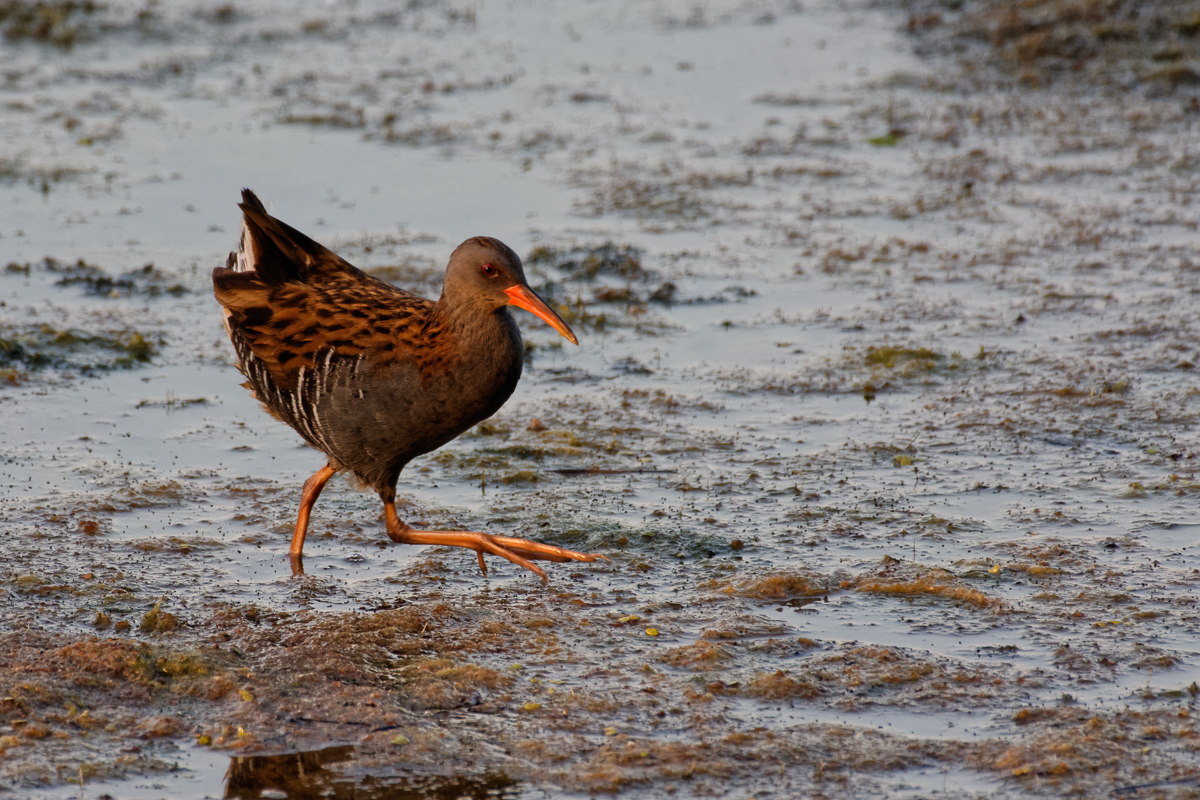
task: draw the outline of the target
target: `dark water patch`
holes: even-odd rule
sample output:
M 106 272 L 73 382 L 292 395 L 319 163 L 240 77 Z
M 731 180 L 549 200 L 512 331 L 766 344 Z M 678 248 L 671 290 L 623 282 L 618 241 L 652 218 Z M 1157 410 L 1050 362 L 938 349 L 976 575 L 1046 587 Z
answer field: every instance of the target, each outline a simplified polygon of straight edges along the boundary
M 166 275 L 152 263 L 117 276 L 112 275 L 96 265 L 88 263 L 81 259 L 69 266 L 48 257 L 38 266 L 46 271 L 63 275 L 55 281 L 55 286 L 66 287 L 74 286 L 82 288 L 89 295 L 113 298 L 130 295 L 153 297 L 165 295 L 176 297 L 189 293 L 190 289 Z M 25 264 L 24 271 L 28 274 L 31 265 Z
M 616 277 L 629 281 L 646 280 L 650 274 L 642 265 L 643 251 L 637 247 L 610 241 L 599 245 L 565 248 L 539 247 L 530 252 L 524 261 L 532 268 L 550 268 L 559 271 L 567 280 L 593 280 L 601 276 Z
M 1051 0 L 1032 6 L 970 2 L 952 4 L 932 2 L 911 2 L 908 29 L 928 51 L 944 52 L 954 47 L 957 52 L 981 55 L 986 62 L 1029 87 L 1038 89 L 1052 83 L 1081 83 L 1125 88 L 1131 81 L 1186 87 L 1200 82 L 1191 66 L 1200 58 L 1200 12 L 1195 3 L 1155 3 L 1148 7 L 1133 0 L 1113 2 L 1075 2 L 1071 0 Z
M 643 571 L 653 569 L 652 562 L 644 560 L 649 557 L 686 561 L 708 559 L 741 551 L 745 545 L 741 540 L 732 540 L 713 533 L 699 532 L 680 527 L 649 528 L 633 529 L 608 523 L 595 522 L 584 526 L 568 528 L 558 535 L 556 543 L 566 547 L 585 546 L 595 551 L 609 553 L 612 558 L 627 557 Z

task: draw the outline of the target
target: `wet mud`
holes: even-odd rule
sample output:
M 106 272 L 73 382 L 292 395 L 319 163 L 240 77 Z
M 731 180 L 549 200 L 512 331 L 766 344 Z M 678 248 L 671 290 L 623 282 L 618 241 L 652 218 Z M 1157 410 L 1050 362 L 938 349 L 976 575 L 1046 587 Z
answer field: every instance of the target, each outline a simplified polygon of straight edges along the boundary
M 1196 131 L 1196 11 L 1188 4 L 904 4 L 680 3 L 466 5 L 459 4 L 0 3 L 0 483 L 0 795 L 16 797 L 1070 797 L 1200 797 L 1200 529 L 1196 522 L 1200 343 Z M 531 281 L 581 336 L 576 349 L 524 314 L 527 370 L 517 394 L 495 417 L 404 471 L 397 505 L 413 525 L 509 533 L 608 556 L 595 564 L 550 564 L 547 584 L 505 562 L 480 575 L 472 552 L 392 545 L 376 498 L 335 477 L 314 510 L 302 575 L 285 558 L 302 482 L 325 462 L 241 390 L 207 275 L 235 243 L 241 186 L 253 187 L 279 216 L 383 279 L 435 296 L 447 253 L 467 235 L 497 235 L 523 255 Z

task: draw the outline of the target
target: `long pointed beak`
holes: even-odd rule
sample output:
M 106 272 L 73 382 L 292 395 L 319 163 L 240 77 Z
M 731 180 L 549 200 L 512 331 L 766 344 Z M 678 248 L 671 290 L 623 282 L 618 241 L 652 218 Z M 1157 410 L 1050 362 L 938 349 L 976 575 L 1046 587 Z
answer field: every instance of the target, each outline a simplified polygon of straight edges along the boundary
M 509 304 L 528 311 L 539 317 L 555 329 L 562 336 L 574 344 L 578 345 L 578 339 L 564 320 L 527 286 L 517 284 L 503 291 L 509 298 Z

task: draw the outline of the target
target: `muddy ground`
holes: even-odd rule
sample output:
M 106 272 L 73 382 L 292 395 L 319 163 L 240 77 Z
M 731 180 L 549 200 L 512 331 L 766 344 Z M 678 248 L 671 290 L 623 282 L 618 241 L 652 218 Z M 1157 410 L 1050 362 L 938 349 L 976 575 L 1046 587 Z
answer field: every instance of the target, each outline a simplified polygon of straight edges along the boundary
M 503 9 L 455 3 L 0 3 L 0 464 L 0 797 L 1103 797 L 1200 797 L 1200 529 L 1197 525 L 1200 165 L 1200 4 L 1099 2 L 798 4 L 763 2 L 510 5 Z M 435 296 L 447 253 L 466 235 L 494 234 L 521 252 L 534 283 L 581 335 L 577 350 L 524 314 L 528 364 L 520 391 L 496 417 L 404 471 L 400 512 L 415 524 L 509 532 L 608 556 L 607 563 L 550 566 L 547 584 L 505 562 L 480 575 L 472 553 L 391 545 L 375 498 L 336 478 L 317 505 L 302 575 L 285 558 L 301 482 L 324 461 L 245 396 L 207 279 L 235 241 L 240 186 L 253 186 L 280 216 L 386 280 Z

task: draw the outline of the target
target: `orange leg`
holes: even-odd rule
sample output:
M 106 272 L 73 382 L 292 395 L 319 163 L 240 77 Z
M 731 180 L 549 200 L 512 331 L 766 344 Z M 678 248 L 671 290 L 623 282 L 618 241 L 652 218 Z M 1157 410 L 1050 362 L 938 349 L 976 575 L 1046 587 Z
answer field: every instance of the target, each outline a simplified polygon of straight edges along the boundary
M 336 470 L 330 466 L 326 465 L 306 481 L 303 488 L 298 515 L 290 548 L 289 555 L 295 563 L 302 555 L 302 551 L 309 522 L 310 512 L 324 487 L 331 477 L 336 474 Z
M 385 501 L 385 514 L 388 536 L 395 542 L 409 544 L 424 544 L 460 547 L 476 550 L 481 571 L 486 575 L 487 571 L 483 557 L 484 551 L 500 556 L 540 576 L 544 580 L 548 580 L 545 572 L 528 559 L 539 559 L 560 562 L 572 560 L 590 562 L 600 559 L 609 560 L 601 554 L 582 553 L 524 539 L 467 531 L 429 531 L 413 529 L 398 518 L 393 501 Z

